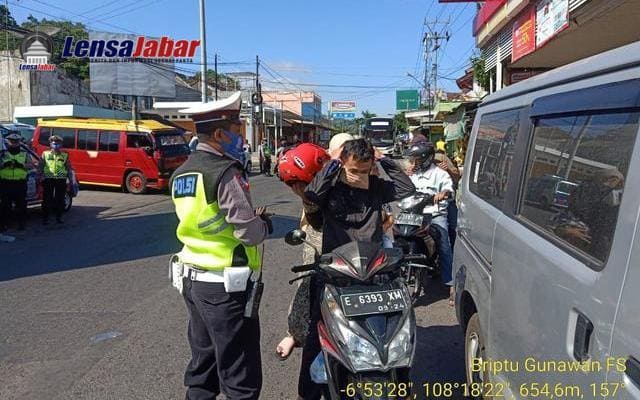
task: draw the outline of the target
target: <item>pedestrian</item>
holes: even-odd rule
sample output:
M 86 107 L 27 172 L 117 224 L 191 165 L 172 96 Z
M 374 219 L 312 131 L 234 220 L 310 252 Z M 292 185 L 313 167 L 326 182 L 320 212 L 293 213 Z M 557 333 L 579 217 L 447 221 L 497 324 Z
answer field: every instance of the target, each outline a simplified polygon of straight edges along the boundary
M 263 139 L 263 142 L 261 146 L 261 149 L 264 161 L 263 167 L 263 171 L 265 175 L 269 176 L 273 175 L 271 173 L 271 162 L 272 150 L 270 144 L 265 140 L 267 139 Z
M 261 270 L 261 258 L 257 247 L 273 230 L 270 219 L 264 208 L 253 209 L 249 188 L 241 162 L 244 155 L 240 133 L 242 124 L 239 118 L 241 100 L 239 92 L 233 104 L 210 103 L 207 110 L 188 110 L 196 124 L 200 142 L 196 150 L 174 173 L 171 179 L 172 197 L 178 218 L 177 237 L 183 245 L 178 257 L 183 266 L 183 294 L 189 315 L 188 337 L 192 356 L 184 375 L 187 400 L 215 399 L 222 391 L 229 400 L 259 399 L 262 383 L 259 319 L 244 317 L 248 300 L 247 287 L 252 276 Z
M 333 159 L 319 172 L 305 190 L 304 195 L 312 203 L 320 208 L 323 220 L 322 233 L 322 253 L 328 253 L 340 246 L 355 241 L 373 242 L 383 244 L 383 222 L 382 217 L 383 205 L 409 196 L 415 192 L 415 188 L 410 179 L 394 161 L 383 156 L 365 139 L 355 139 L 345 143 L 341 150 L 332 151 Z M 309 368 L 321 349 L 317 330 L 311 328 L 303 348 L 299 382 L 299 398 L 319 400 L 325 387 L 312 382 Z M 322 282 L 314 276 L 311 280 L 311 326 L 315 326 L 320 319 L 320 297 L 324 286 Z M 391 180 L 386 180 L 371 174 L 376 160 Z
M 26 200 L 27 192 L 27 181 L 28 171 L 32 168 L 31 158 L 28 154 L 26 149 L 21 146 L 22 136 L 17 133 L 12 133 L 6 137 L 8 144 L 7 149 L 0 153 L 0 195 L 1 199 L 0 220 L 0 232 L 8 229 L 11 217 L 13 205 L 15 204 L 15 214 L 18 225 L 18 230 L 24 230 L 26 221 L 26 212 L 27 204 Z
M 304 195 L 305 188 L 330 157 L 318 146 L 310 144 L 303 144 L 286 152 L 282 159 L 280 177 L 303 202 L 303 212 L 300 223 L 300 227 L 307 235 L 307 241 L 320 249 L 322 241 L 322 215 L 318 206 L 309 202 Z M 276 353 L 283 361 L 289 357 L 294 347 L 303 346 L 309 333 L 310 311 L 310 278 L 305 278 L 298 281 L 298 286 L 289 308 L 287 334 L 279 343 L 276 348 Z M 335 135 L 331 140 L 329 146 L 329 152 L 334 152 L 342 147 L 345 142 L 354 139 L 352 135 L 344 133 Z M 303 253 L 303 264 L 310 264 L 315 262 L 316 254 L 314 249 L 308 246 L 304 246 Z M 302 162 L 296 162 L 296 158 Z
M 264 172 L 264 160 L 263 147 L 266 143 L 266 138 L 262 138 L 260 145 L 258 146 L 259 158 L 259 162 L 260 174 L 263 174 Z
M 69 158 L 69 155 L 61 150 L 63 141 L 61 137 L 53 135 L 49 138 L 50 146 L 50 150 L 43 151 L 40 166 L 40 171 L 44 178 L 43 185 L 44 189 L 43 198 L 43 225 L 48 224 L 49 215 L 53 210 L 58 224 L 63 223 L 62 214 L 64 210 L 64 201 L 67 190 L 67 178 L 72 183 L 72 169 Z

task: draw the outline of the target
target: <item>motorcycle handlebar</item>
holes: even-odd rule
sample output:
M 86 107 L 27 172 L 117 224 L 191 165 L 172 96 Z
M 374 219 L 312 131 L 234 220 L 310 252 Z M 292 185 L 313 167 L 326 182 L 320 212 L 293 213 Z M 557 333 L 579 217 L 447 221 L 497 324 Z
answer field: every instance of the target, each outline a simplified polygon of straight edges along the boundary
M 314 263 L 310 264 L 309 264 L 294 266 L 291 269 L 291 271 L 295 273 L 308 272 L 314 270 L 315 270 L 316 264 Z
M 427 256 L 423 254 L 417 254 L 415 255 L 406 255 L 403 257 L 403 261 L 410 261 L 408 262 L 415 261 L 422 261 L 427 259 Z

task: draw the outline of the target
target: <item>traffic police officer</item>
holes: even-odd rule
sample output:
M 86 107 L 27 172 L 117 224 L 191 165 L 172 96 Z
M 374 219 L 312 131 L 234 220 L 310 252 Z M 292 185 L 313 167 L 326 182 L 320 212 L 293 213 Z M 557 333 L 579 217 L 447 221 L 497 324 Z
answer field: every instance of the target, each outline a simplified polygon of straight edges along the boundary
M 26 150 L 20 146 L 22 138 L 20 134 L 16 133 L 12 133 L 6 137 L 8 144 L 8 148 L 0 153 L 0 194 L 1 198 L 0 223 L 0 230 L 4 230 L 8 227 L 12 206 L 15 203 L 16 212 L 19 231 L 25 228 L 26 213 L 27 179 L 31 161 Z
M 271 222 L 263 209 L 253 210 L 248 185 L 240 160 L 244 157 L 239 117 L 241 100 L 239 91 L 231 98 L 201 105 L 181 112 L 191 114 L 196 125 L 199 138 L 198 146 L 185 163 L 175 171 L 171 179 L 172 197 L 179 222 L 176 235 L 184 245 L 178 256 L 184 267 L 183 293 L 189 314 L 188 336 L 192 357 L 186 369 L 184 380 L 187 387 L 186 400 L 213 399 L 222 391 L 231 400 L 258 399 L 262 383 L 259 321 L 244 317 L 247 300 L 247 282 L 251 271 L 257 272 L 261 267 L 261 260 L 257 246 L 272 231 Z
M 71 166 L 68 154 L 61 151 L 62 142 L 62 138 L 53 134 L 49 140 L 51 150 L 47 150 L 42 153 L 42 159 L 40 167 L 42 173 L 44 177 L 43 210 L 43 224 L 48 224 L 48 217 L 52 209 L 55 214 L 57 223 L 63 223 L 62 214 L 64 210 L 64 200 L 67 189 L 67 178 L 71 179 Z

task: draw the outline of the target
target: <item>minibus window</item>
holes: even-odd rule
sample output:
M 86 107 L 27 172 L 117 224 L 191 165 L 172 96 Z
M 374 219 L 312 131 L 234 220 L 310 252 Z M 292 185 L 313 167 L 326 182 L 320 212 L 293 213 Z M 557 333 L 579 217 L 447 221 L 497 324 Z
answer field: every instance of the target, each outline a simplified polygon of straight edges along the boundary
M 190 152 L 187 144 L 182 133 L 178 131 L 170 131 L 166 132 L 159 132 L 155 134 L 156 145 L 164 156 L 170 157 L 179 156 L 188 156 Z
M 49 146 L 49 138 L 51 133 L 51 129 L 46 127 L 41 127 L 40 130 L 38 141 L 39 144 L 43 146 Z
M 510 110 L 482 116 L 475 144 L 471 166 L 471 178 L 469 185 L 471 191 L 497 208 L 502 209 L 507 186 L 507 181 L 515 150 L 516 138 L 519 130 L 520 110 Z
M 151 139 L 145 134 L 127 134 L 127 148 L 146 148 L 144 147 L 154 148 Z
M 75 149 L 75 138 L 76 134 L 75 129 L 71 128 L 59 128 L 55 127 L 57 128 L 53 128 L 53 134 L 61 137 L 63 141 L 62 146 L 67 149 Z M 48 146 L 50 143 L 45 144 Z
M 98 137 L 98 132 L 94 130 L 78 130 L 77 149 L 84 150 L 91 150 L 95 151 L 97 147 Z
M 99 146 L 99 150 L 101 151 L 118 152 L 119 150 L 120 132 L 115 132 L 103 131 L 100 133 Z
M 520 214 L 545 232 L 578 251 L 587 254 L 602 263 L 606 262 L 612 245 L 620 206 L 638 129 L 640 112 L 624 112 L 607 114 L 579 115 L 539 119 L 535 125 L 532 145 L 529 152 L 525 191 L 533 194 L 523 198 L 520 205 Z M 532 190 L 541 179 L 562 183 L 557 186 L 553 183 L 547 187 Z

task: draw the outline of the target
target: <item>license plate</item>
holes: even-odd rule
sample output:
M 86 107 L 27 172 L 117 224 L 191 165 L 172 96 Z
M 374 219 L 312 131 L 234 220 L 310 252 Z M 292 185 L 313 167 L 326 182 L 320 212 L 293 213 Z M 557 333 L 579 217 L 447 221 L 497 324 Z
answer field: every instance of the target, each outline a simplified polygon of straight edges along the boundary
M 354 294 L 346 294 L 340 296 L 343 311 L 346 317 L 361 316 L 361 315 L 380 314 L 401 311 L 408 308 L 401 289 L 395 289 L 393 290 Z
M 395 219 L 394 223 L 400 225 L 405 225 L 422 226 L 424 220 L 424 216 L 417 214 L 401 213 Z

